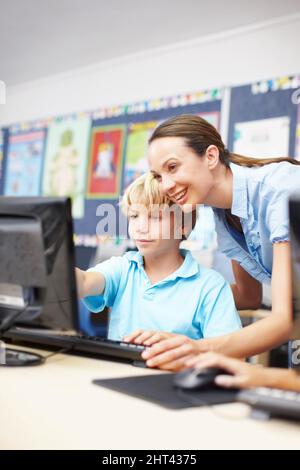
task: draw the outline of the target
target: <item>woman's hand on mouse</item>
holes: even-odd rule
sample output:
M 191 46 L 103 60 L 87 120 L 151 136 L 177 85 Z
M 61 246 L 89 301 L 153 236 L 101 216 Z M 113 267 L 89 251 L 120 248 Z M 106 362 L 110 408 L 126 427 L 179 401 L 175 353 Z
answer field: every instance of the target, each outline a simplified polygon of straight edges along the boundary
M 295 371 L 272 368 L 266 368 L 261 366 L 253 365 L 244 362 L 238 359 L 230 358 L 218 353 L 210 352 L 188 359 L 185 363 L 186 367 L 204 368 L 209 367 L 219 367 L 228 371 L 231 375 L 220 375 L 216 377 L 215 382 L 218 386 L 229 388 L 271 387 L 293 390 L 300 391 L 300 380 Z
M 230 388 L 234 387 L 239 388 L 244 388 L 260 386 L 263 378 L 264 373 L 262 368 L 254 366 L 237 359 L 232 358 L 213 352 L 202 354 L 196 357 L 191 358 L 184 363 L 186 367 L 204 368 L 211 367 L 219 367 L 228 371 L 231 375 L 221 375 L 215 378 L 216 384 L 221 386 Z

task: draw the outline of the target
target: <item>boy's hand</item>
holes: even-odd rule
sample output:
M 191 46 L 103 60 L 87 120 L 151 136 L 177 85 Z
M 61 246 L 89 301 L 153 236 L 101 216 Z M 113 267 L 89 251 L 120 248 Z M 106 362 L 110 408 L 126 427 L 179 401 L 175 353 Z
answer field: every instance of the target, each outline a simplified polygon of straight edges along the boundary
M 141 329 L 139 329 L 123 338 L 124 342 L 129 342 L 137 344 L 142 344 L 146 346 L 152 346 L 152 345 L 170 337 L 175 336 L 177 336 L 175 334 L 161 331 L 145 331 Z
M 142 356 L 146 361 L 147 366 L 152 367 L 157 367 L 163 370 L 177 371 L 185 367 L 185 362 L 189 359 L 198 354 L 204 346 L 201 344 L 207 340 L 193 340 L 183 335 L 176 334 L 168 334 L 169 337 L 155 344 L 150 348 L 143 352 Z
M 81 298 L 88 296 L 102 295 L 105 287 L 105 278 L 101 272 L 90 272 L 84 271 L 78 268 L 75 268 L 76 282 L 78 297 Z
M 85 276 L 85 272 L 76 267 L 75 266 L 75 270 L 76 282 L 78 298 L 80 298 L 84 297 L 84 288 Z

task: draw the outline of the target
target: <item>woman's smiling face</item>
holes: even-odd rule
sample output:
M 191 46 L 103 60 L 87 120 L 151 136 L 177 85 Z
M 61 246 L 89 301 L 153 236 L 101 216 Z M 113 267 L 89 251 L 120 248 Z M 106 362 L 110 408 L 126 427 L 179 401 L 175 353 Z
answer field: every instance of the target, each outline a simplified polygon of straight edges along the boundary
M 159 182 L 162 191 L 173 201 L 180 205 L 183 211 L 189 211 L 198 204 L 203 204 L 213 184 L 213 178 L 209 166 L 209 161 L 206 155 L 199 156 L 190 148 L 185 143 L 184 139 L 180 137 L 165 137 L 156 139 L 149 144 L 148 157 L 151 172 Z

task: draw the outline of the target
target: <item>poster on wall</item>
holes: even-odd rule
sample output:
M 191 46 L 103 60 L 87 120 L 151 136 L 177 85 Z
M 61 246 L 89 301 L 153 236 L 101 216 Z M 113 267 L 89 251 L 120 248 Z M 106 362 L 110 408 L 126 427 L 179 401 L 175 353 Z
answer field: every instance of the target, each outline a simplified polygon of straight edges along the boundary
M 45 130 L 41 130 L 9 135 L 7 158 L 4 193 L 7 196 L 38 196 L 40 192 L 45 140 Z
M 46 196 L 69 196 L 72 201 L 72 214 L 74 218 L 82 218 L 84 214 L 85 185 L 90 127 L 90 118 L 85 117 L 71 118 L 51 124 L 48 131 L 45 159 L 43 185 L 43 194 Z
M 128 124 L 128 130 L 127 143 L 125 153 L 125 180 L 124 182 L 125 188 L 138 177 L 149 170 L 147 159 L 147 150 L 149 138 L 158 123 L 157 121 L 148 121 L 148 122 Z
M 233 152 L 239 154 L 255 157 L 265 158 L 287 156 L 289 152 L 289 142 L 290 120 L 286 115 L 282 117 L 272 118 L 267 119 L 236 123 L 234 130 L 234 139 Z
M 154 130 L 162 121 L 146 121 L 148 122 L 133 123 L 129 124 L 128 127 L 127 141 L 125 153 L 125 179 L 124 184 L 125 188 L 138 177 L 140 176 L 149 170 L 147 155 L 148 141 Z M 220 112 L 206 112 L 196 114 L 205 119 L 217 129 L 219 129 L 220 123 Z
M 119 196 L 121 189 L 122 161 L 124 146 L 126 125 L 121 125 L 101 126 L 97 126 L 92 129 L 89 164 L 88 171 L 88 178 L 87 197 L 103 199 L 116 198 Z

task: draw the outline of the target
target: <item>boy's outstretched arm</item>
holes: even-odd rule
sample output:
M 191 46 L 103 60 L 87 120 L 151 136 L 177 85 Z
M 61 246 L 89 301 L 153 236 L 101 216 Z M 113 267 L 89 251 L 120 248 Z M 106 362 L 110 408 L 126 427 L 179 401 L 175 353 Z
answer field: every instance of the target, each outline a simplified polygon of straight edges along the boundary
M 103 274 L 99 272 L 87 272 L 82 270 L 78 268 L 75 268 L 76 279 L 78 295 L 79 298 L 83 298 L 89 296 L 102 295 L 104 291 L 105 287 L 105 278 Z

